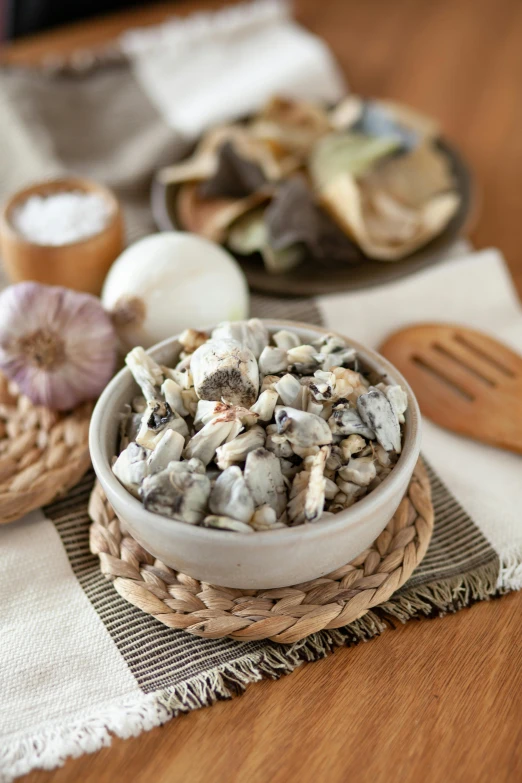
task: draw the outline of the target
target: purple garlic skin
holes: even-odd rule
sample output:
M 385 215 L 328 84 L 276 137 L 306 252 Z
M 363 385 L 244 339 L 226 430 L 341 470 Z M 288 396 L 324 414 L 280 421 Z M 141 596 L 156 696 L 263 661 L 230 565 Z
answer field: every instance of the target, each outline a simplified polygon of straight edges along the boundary
M 69 410 L 84 401 L 96 398 L 113 375 L 116 358 L 116 336 L 110 319 L 97 297 L 61 287 L 49 286 L 34 282 L 22 282 L 6 288 L 0 295 L 0 370 L 35 404 L 58 410 Z

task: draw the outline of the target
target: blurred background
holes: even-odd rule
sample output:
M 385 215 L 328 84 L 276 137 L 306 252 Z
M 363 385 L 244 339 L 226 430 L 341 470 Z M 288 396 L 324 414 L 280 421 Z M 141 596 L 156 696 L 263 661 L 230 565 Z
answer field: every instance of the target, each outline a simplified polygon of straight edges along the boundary
M 296 20 L 326 40 L 340 63 L 352 90 L 365 95 L 395 98 L 438 118 L 447 137 L 459 147 L 475 175 L 481 219 L 471 225 L 471 239 L 478 248 L 495 245 L 503 251 L 522 293 L 522 266 L 514 267 L 520 253 L 518 230 L 522 200 L 520 184 L 522 105 L 522 4 L 515 0 L 395 0 L 392 4 L 386 0 L 294 0 Z M 227 3 L 193 0 L 175 3 L 150 4 L 112 0 L 79 0 L 73 4 L 53 0 L 5 0 L 2 9 L 3 45 L 0 54 L 2 63 L 36 66 L 57 56 L 74 57 L 110 42 L 126 28 L 159 23 L 173 14 L 187 14 L 195 10 L 221 7 Z

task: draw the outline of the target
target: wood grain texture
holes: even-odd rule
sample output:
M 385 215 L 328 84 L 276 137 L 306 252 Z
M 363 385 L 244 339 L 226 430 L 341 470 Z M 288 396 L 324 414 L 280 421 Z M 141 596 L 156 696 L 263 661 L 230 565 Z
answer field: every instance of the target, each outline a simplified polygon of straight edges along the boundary
M 301 782 L 392 781 L 434 783 L 514 783 L 522 778 L 522 646 L 520 642 L 521 595 L 511 595 L 438 620 L 411 623 L 358 648 L 337 651 L 329 660 L 304 667 L 278 683 L 264 682 L 250 687 L 242 698 L 189 714 L 130 741 L 115 740 L 111 748 L 67 762 L 63 769 L 29 774 L 25 783 L 142 783 Z M 522 257 L 520 250 L 522 128 L 522 4 L 515 0 L 365 0 L 294 0 L 298 19 L 329 42 L 355 91 L 401 100 L 438 117 L 447 136 L 460 147 L 476 174 L 481 212 L 471 236 L 477 247 L 498 246 L 506 256 L 519 290 L 522 294 Z M 193 2 L 155 6 L 16 43 L 3 50 L 3 62 L 34 63 L 53 53 L 66 54 L 109 40 L 128 25 L 156 23 L 170 14 L 220 4 Z
M 477 331 L 456 325 L 432 324 L 420 324 L 393 332 L 378 349 L 405 377 L 411 385 L 423 414 L 440 426 L 491 445 L 522 454 L 522 357 L 497 340 Z

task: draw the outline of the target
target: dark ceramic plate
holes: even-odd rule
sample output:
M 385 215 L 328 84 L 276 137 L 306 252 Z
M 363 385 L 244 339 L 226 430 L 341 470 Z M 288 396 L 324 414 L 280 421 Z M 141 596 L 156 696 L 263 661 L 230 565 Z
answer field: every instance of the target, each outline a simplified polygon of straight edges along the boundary
M 325 265 L 305 261 L 289 273 L 277 275 L 267 275 L 259 253 L 248 257 L 236 256 L 252 290 L 262 293 L 283 296 L 298 296 L 319 295 L 346 290 L 355 290 L 387 283 L 413 273 L 437 262 L 442 254 L 465 230 L 468 225 L 472 203 L 472 182 L 469 170 L 459 153 L 441 138 L 437 143 L 439 147 L 449 158 L 461 199 L 459 209 L 442 233 L 427 244 L 404 259 L 396 262 L 384 262 L 367 259 L 356 265 L 331 264 Z M 151 203 L 154 220 L 160 230 L 184 230 L 176 216 L 177 185 L 165 185 L 154 179 L 151 194 Z

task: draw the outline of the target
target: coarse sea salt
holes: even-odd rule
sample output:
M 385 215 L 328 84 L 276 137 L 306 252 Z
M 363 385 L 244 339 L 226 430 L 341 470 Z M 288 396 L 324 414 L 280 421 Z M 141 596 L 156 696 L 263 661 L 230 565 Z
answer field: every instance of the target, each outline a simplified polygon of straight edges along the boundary
M 105 228 L 110 216 L 110 207 L 104 198 L 98 194 L 79 191 L 63 191 L 46 196 L 32 195 L 13 212 L 12 221 L 14 228 L 26 239 L 37 244 L 57 246 L 81 241 L 97 234 Z

